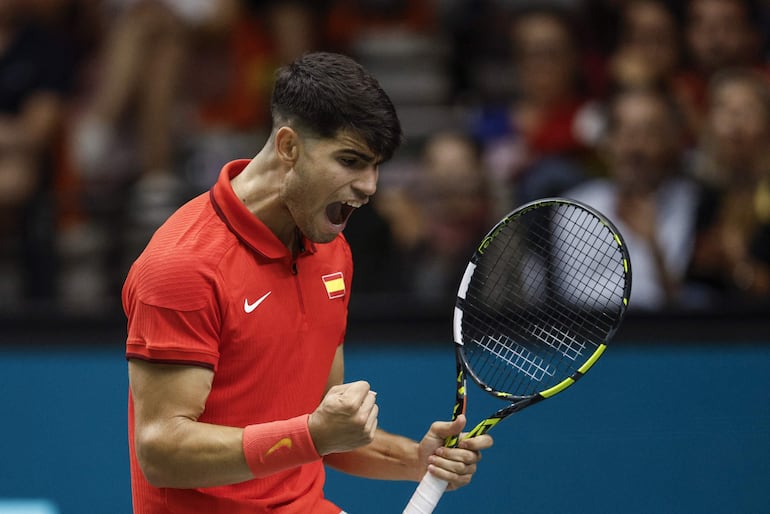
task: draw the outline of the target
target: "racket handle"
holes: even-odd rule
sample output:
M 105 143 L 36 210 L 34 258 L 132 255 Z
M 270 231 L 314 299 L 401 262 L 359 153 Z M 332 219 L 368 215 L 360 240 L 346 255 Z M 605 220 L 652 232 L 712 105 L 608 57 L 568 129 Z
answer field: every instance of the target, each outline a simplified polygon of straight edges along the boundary
M 412 496 L 402 514 L 431 514 L 448 486 L 447 481 L 438 478 L 428 472 L 424 476 Z

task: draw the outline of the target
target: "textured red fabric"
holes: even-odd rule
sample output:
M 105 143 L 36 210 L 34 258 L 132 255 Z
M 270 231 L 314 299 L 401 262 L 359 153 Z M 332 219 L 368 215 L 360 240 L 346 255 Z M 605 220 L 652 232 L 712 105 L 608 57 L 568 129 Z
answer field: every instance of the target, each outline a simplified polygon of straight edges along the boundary
M 276 236 L 243 206 L 232 190 L 230 180 L 244 169 L 248 161 L 236 161 L 225 166 L 215 187 L 182 207 L 155 234 L 145 250 L 130 269 L 123 291 L 123 305 L 128 319 L 127 358 L 162 363 L 203 366 L 215 371 L 214 380 L 200 422 L 239 427 L 295 418 L 313 412 L 323 396 L 335 352 L 344 339 L 349 295 L 330 297 L 323 277 L 341 272 L 347 292 L 351 290 L 352 262 L 349 246 L 342 236 L 325 245 L 304 241 L 304 251 L 294 259 Z M 137 464 L 134 446 L 134 412 L 129 400 L 129 426 L 130 454 L 135 513 L 147 514 L 200 512 L 215 513 L 337 513 L 341 510 L 323 499 L 324 468 L 320 459 L 261 478 L 229 486 L 192 490 L 156 489 L 147 482 Z
M 308 422 L 309 415 L 305 414 L 291 419 L 247 426 L 244 430 L 243 439 L 243 448 L 247 463 L 256 477 L 263 477 L 277 472 L 322 459 L 315 447 L 309 431 Z

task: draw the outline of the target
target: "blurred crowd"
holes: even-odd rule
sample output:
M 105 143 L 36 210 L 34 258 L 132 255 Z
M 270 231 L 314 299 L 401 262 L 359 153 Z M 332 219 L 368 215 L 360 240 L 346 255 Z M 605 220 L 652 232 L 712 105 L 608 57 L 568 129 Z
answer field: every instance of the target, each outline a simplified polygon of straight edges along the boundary
M 115 310 L 125 272 L 159 224 L 184 201 L 209 189 L 225 161 L 254 156 L 269 132 L 269 97 L 274 69 L 309 50 L 335 50 L 355 57 L 378 77 L 398 108 L 407 138 L 394 160 L 382 166 L 379 190 L 373 201 L 353 216 L 346 231 L 356 259 L 355 289 L 358 294 L 407 295 L 429 304 L 450 302 L 473 246 L 495 221 L 524 202 L 547 196 L 567 196 L 593 205 L 614 221 L 626 238 L 634 269 L 631 308 L 651 311 L 767 308 L 770 294 L 770 2 L 742 0 L 328 0 L 324 1 L 190 0 L 4 0 L 0 2 L 0 313 L 51 307 L 66 313 Z

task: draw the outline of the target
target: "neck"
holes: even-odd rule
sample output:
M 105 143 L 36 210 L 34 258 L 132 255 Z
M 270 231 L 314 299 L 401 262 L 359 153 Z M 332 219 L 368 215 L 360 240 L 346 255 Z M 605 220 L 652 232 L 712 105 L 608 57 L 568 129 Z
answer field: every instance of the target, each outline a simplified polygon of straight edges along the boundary
M 298 236 L 299 232 L 291 215 L 284 203 L 281 196 L 281 187 L 285 173 L 282 169 L 277 159 L 272 159 L 263 149 L 247 166 L 241 173 L 232 179 L 231 184 L 234 192 L 247 209 L 273 232 L 293 254 L 297 253 L 300 247 Z

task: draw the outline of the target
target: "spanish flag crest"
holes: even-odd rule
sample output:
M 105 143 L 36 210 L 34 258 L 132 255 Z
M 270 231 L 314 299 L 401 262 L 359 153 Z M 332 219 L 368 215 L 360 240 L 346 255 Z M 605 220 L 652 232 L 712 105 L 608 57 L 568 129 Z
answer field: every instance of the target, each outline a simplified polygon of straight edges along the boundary
M 328 295 L 329 299 L 333 299 L 343 297 L 345 294 L 345 284 L 342 272 L 337 272 L 325 275 L 321 277 Z

